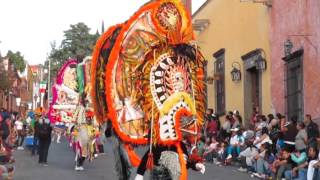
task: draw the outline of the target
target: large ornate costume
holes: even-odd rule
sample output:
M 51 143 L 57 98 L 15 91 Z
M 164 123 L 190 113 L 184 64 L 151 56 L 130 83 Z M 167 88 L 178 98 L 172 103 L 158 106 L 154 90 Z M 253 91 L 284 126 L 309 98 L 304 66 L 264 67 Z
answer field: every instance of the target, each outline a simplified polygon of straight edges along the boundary
M 151 145 L 147 156 L 151 164 L 157 165 L 160 160 L 166 164 L 165 159 L 175 154 L 177 158 L 173 163 L 180 167 L 174 172 L 169 172 L 172 179 L 187 179 L 187 166 L 189 162 L 184 159 L 185 152 L 182 141 L 190 135 L 197 140 L 198 130 L 202 127 L 205 103 L 205 86 L 203 81 L 204 67 L 204 60 L 197 46 L 192 43 L 194 39 L 191 22 L 191 18 L 179 0 L 163 0 L 149 2 L 141 8 L 125 23 L 111 27 L 98 41 L 94 51 L 92 65 L 92 95 L 95 112 L 99 122 L 110 120 L 115 133 L 124 145 L 130 161 L 132 165 L 136 166 L 144 164 L 148 164 L 138 158 L 132 149 L 131 144 L 142 145 Z M 160 149 L 164 149 L 156 156 L 152 161 L 153 153 Z
M 53 102 L 50 107 L 49 116 L 51 122 L 64 123 L 66 124 L 70 132 L 70 143 L 74 149 L 76 156 L 75 158 L 76 164 L 75 170 L 83 170 L 82 166 L 86 158 L 93 159 L 93 154 L 95 146 L 95 140 L 98 130 L 94 115 L 93 110 L 92 103 L 89 91 L 91 86 L 90 82 L 91 57 L 86 57 L 82 63 L 79 63 L 75 60 L 68 60 L 61 68 L 57 76 L 57 80 L 53 88 Z

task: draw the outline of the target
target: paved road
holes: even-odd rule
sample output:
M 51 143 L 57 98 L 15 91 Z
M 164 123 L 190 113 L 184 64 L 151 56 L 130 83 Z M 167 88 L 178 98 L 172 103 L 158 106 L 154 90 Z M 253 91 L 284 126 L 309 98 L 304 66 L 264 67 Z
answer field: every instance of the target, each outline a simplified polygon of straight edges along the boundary
M 56 144 L 54 143 L 51 145 L 48 160 L 49 166 L 45 167 L 38 165 L 37 161 L 37 157 L 31 156 L 29 150 L 19 151 L 15 151 L 16 165 L 16 170 L 14 178 L 16 180 L 90 180 L 118 180 L 114 168 L 114 162 L 111 149 L 109 143 L 106 144 L 106 155 L 101 156 L 97 159 L 90 163 L 86 162 L 84 167 L 86 171 L 78 172 L 74 171 L 74 157 L 73 153 L 65 142 L 61 144 Z M 213 165 L 209 164 L 206 168 L 206 173 L 203 175 L 197 172 L 189 170 L 189 180 L 194 180 L 246 180 L 250 178 L 247 174 L 237 172 L 235 168 L 229 167 L 220 167 Z

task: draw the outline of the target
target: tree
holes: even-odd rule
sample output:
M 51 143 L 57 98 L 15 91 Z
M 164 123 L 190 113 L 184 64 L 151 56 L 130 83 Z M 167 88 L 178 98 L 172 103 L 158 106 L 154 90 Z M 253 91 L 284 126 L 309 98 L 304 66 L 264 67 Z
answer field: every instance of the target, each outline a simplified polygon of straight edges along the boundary
M 24 72 L 25 68 L 26 68 L 26 64 L 24 58 L 19 51 L 18 51 L 14 53 L 10 50 L 9 50 L 7 54 L 7 56 L 9 59 L 10 64 L 13 64 L 16 69 L 21 72 Z
M 4 91 L 8 90 L 10 86 L 8 74 L 4 67 L 3 63 L 1 61 L 0 64 L 0 90 Z
M 51 62 L 51 73 L 52 77 L 56 75 L 59 69 L 68 58 L 71 58 L 76 59 L 80 62 L 87 56 L 92 54 L 93 49 L 96 42 L 99 37 L 99 34 L 90 34 L 90 28 L 86 25 L 83 23 L 78 23 L 74 25 L 70 25 L 70 29 L 64 31 L 64 38 L 61 43 L 60 47 L 57 47 L 57 46 L 56 42 L 52 42 L 51 45 L 51 51 L 48 58 L 50 58 Z M 48 67 L 48 61 L 49 63 L 48 59 L 45 63 L 45 67 Z

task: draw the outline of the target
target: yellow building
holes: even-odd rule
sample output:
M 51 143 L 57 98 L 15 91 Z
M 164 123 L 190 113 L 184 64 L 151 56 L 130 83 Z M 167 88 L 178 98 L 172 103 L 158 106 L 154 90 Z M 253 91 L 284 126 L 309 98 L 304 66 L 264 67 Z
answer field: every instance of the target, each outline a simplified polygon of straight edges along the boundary
M 269 27 L 268 5 L 263 3 L 241 2 L 245 0 L 208 0 L 202 5 L 198 11 L 193 14 L 193 26 L 196 32 L 197 43 L 201 48 L 205 58 L 208 60 L 207 69 L 207 78 L 215 77 L 213 82 L 208 81 L 207 92 L 207 98 L 208 108 L 212 108 L 218 113 L 223 114 L 229 111 L 238 110 L 244 119 L 244 123 L 248 126 L 248 121 L 252 115 L 253 107 L 259 107 L 261 114 L 269 114 L 272 110 L 271 100 L 270 73 L 270 66 Z M 233 81 L 231 72 L 234 68 L 241 71 L 241 79 L 237 81 Z

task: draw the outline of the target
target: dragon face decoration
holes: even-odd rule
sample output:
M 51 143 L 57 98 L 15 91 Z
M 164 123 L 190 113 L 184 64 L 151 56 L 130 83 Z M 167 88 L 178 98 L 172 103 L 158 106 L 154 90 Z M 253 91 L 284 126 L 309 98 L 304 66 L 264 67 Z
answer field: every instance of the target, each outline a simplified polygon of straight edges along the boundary
M 72 121 L 72 113 L 76 107 L 78 100 L 79 96 L 77 92 L 77 82 L 76 67 L 77 63 L 76 60 L 68 60 L 61 68 L 57 76 L 57 79 L 55 84 L 52 89 L 53 95 L 53 101 L 51 107 L 50 105 L 49 114 L 49 118 L 51 122 L 57 122 L 55 121 L 69 123 Z
M 123 142 L 137 144 L 150 144 L 149 137 L 153 144 L 176 145 L 180 143 L 186 135 L 195 136 L 203 124 L 203 119 L 205 104 L 205 87 L 203 79 L 204 69 L 204 60 L 198 48 L 192 44 L 193 34 L 190 15 L 186 11 L 180 1 L 172 0 L 165 0 L 161 1 L 152 1 L 141 8 L 127 22 L 109 28 L 98 41 L 93 54 L 92 65 L 92 96 L 96 117 L 101 122 L 111 120 L 116 133 Z

